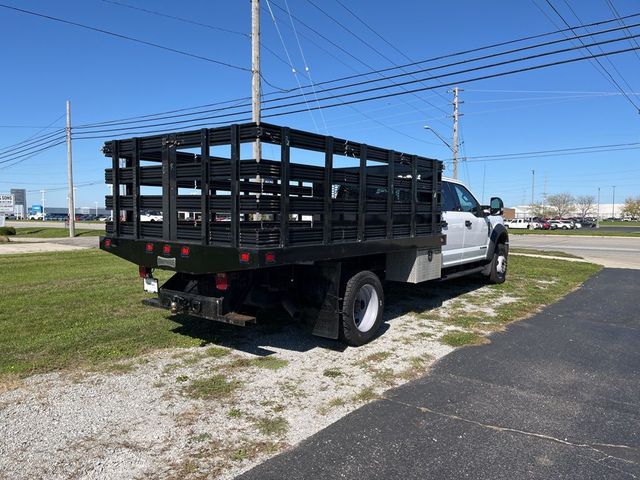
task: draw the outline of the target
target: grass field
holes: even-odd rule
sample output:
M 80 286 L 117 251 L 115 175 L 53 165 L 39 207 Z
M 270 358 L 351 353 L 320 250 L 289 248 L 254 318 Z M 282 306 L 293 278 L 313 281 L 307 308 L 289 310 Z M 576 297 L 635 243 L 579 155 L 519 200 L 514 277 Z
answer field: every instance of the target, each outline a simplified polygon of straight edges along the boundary
M 67 229 L 63 228 L 35 227 L 18 227 L 16 230 L 16 236 L 27 238 L 57 238 L 68 237 L 69 233 Z M 81 236 L 97 236 L 104 235 L 105 231 L 100 230 L 76 229 L 76 237 Z
M 612 226 L 633 227 L 639 227 L 640 225 L 640 221 L 601 221 L 599 226 Z
M 599 236 L 622 237 L 640 237 L 640 233 L 631 231 L 630 232 L 620 231 L 612 231 L 596 229 L 586 229 L 569 230 L 518 230 L 520 229 L 513 230 L 509 230 L 509 235 L 543 235 L 588 236 Z
M 68 368 L 106 368 L 116 360 L 135 356 L 156 349 L 202 345 L 211 329 L 211 322 L 184 319 L 179 323 L 172 321 L 166 311 L 144 306 L 140 302 L 145 296 L 135 265 L 98 250 L 50 254 L 9 255 L 0 257 L 0 269 L 3 279 L 0 301 L 0 376 L 24 375 Z M 500 306 L 498 315 L 490 320 L 498 325 L 521 317 L 546 304 L 553 302 L 578 286 L 600 268 L 591 264 L 515 256 L 510 259 L 510 271 L 507 283 L 491 287 L 495 295 L 514 295 L 521 299 L 516 303 Z M 460 326 L 473 326 L 474 322 L 487 322 L 484 318 L 466 314 L 449 320 Z M 434 286 L 425 284 L 413 289 L 414 293 Z M 161 281 L 167 278 L 167 272 L 160 271 L 157 275 Z M 396 299 L 402 297 L 404 290 L 398 287 Z M 454 282 L 463 286 L 462 279 Z M 389 302 L 394 298 L 390 291 Z
M 510 253 L 517 253 L 538 255 L 577 259 L 582 259 L 582 257 L 573 254 L 560 251 L 543 250 L 539 250 L 535 249 L 511 247 L 509 250 Z

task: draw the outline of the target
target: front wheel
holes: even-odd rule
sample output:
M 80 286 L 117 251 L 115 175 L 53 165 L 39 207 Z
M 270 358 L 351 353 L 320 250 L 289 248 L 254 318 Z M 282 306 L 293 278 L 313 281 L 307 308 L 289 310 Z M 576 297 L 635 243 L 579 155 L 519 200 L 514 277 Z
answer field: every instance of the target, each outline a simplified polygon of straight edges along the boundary
M 489 282 L 493 284 L 500 284 L 505 283 L 507 271 L 508 250 L 505 244 L 499 244 L 496 248 L 490 265 L 490 269 L 488 277 Z
M 345 342 L 353 346 L 362 346 L 373 339 L 383 322 L 384 296 L 382 285 L 378 277 L 371 271 L 362 271 L 351 277 L 347 283 L 343 299 L 342 310 L 342 337 Z

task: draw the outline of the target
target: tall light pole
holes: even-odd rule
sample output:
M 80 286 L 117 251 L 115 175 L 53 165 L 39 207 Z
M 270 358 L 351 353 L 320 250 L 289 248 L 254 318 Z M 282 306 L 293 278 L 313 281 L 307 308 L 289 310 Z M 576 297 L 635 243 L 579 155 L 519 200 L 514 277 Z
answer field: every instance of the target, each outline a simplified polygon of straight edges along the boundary
M 615 192 L 616 186 L 612 186 L 612 218 L 616 219 L 615 218 Z
M 68 186 L 69 194 L 68 192 L 69 230 L 69 235 L 71 238 L 75 237 L 75 207 L 73 179 L 72 158 L 72 149 L 71 126 L 71 110 L 70 101 L 67 99 L 66 106 L 66 137 L 67 149 L 68 171 Z
M 600 197 L 601 189 L 602 188 L 598 187 L 598 191 L 597 202 L 598 203 L 597 208 L 596 227 L 597 228 L 599 228 L 600 216 Z
M 98 215 L 98 208 L 99 202 L 97 201 L 95 201 L 95 210 L 96 214 L 95 212 L 96 218 Z
M 252 48 L 252 121 L 259 125 L 261 118 L 261 80 L 260 57 L 260 0 L 251 0 L 252 24 L 251 42 Z M 253 155 L 257 163 L 261 158 L 261 145 L 260 141 L 257 137 L 253 147 Z
M 43 222 L 45 219 L 45 196 L 46 190 L 40 190 L 41 196 L 42 212 L 42 216 Z
M 531 202 L 531 217 L 533 217 L 534 199 L 535 179 L 535 170 L 531 169 L 532 175 L 532 183 Z

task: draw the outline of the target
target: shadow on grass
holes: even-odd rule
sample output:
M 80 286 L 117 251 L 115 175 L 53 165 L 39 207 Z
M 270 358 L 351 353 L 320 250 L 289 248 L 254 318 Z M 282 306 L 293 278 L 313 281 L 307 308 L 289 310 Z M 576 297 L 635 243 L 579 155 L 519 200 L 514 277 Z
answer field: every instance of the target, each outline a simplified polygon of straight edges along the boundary
M 261 311 L 257 317 L 257 322 L 244 327 L 183 315 L 168 317 L 181 325 L 174 329 L 175 333 L 200 340 L 202 346 L 215 345 L 262 356 L 275 353 L 274 348 L 302 352 L 317 348 L 342 352 L 347 347 L 341 341 L 312 336 L 312 327 L 301 322 L 292 320 L 285 312 L 279 310 Z M 383 335 L 390 327 L 395 318 L 411 312 L 424 312 L 441 306 L 445 301 L 478 289 L 486 285 L 482 278 L 468 277 L 444 282 L 430 282 L 420 285 L 389 283 L 385 285 L 386 302 L 384 323 L 375 338 Z

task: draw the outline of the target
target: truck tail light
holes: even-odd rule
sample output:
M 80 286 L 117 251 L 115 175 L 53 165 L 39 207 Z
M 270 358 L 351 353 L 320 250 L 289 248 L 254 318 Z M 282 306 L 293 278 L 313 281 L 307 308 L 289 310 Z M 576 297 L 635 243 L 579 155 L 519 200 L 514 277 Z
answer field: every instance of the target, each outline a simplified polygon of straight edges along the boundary
M 217 289 L 222 291 L 226 291 L 229 287 L 228 277 L 226 273 L 217 273 L 215 277 L 215 284 Z
M 163 254 L 165 255 L 169 255 L 171 252 L 171 246 L 167 244 L 166 243 L 163 247 Z
M 242 263 L 248 263 L 250 260 L 250 256 L 249 252 L 241 252 L 239 255 L 239 261 Z
M 104 248 L 109 249 L 111 246 L 111 239 L 105 239 L 104 242 Z
M 152 269 L 148 267 L 143 266 L 139 266 L 139 276 L 142 278 L 150 277 L 152 274 Z
M 265 255 L 265 262 L 268 263 L 274 263 L 276 259 L 275 256 L 276 255 L 272 252 L 267 252 Z
M 154 244 L 152 243 L 147 243 L 145 247 L 146 254 L 147 253 L 153 253 L 154 249 Z
M 181 256 L 184 257 L 189 257 L 190 253 L 190 247 L 186 246 L 182 246 L 184 247 L 181 247 Z

